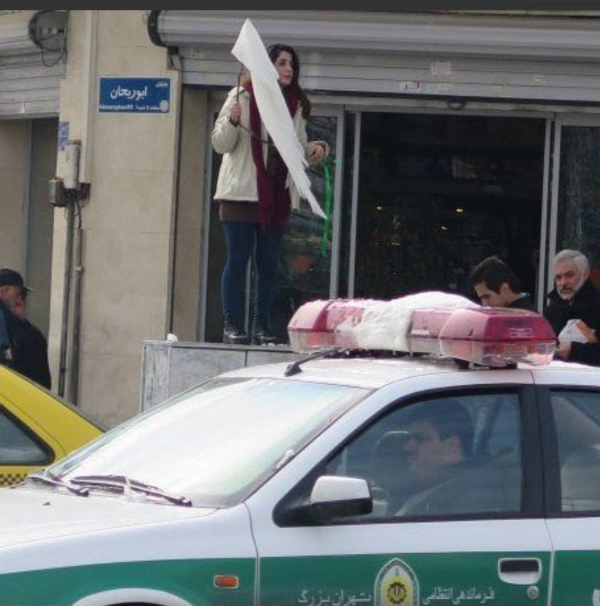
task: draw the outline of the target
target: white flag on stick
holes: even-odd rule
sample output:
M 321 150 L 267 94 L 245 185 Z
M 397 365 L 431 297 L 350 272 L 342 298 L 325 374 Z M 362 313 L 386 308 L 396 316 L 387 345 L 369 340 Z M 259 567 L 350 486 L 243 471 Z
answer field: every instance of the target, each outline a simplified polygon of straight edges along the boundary
M 260 37 L 250 20 L 247 18 L 241 29 L 237 40 L 231 52 L 246 68 L 251 73 L 254 96 L 264 125 L 286 165 L 301 197 L 307 200 L 313 212 L 323 218 L 327 217 L 312 194 L 310 181 L 305 171 L 307 164 L 304 154 L 304 150 L 297 136 L 294 125 L 278 82 L 278 73 L 271 61 Z

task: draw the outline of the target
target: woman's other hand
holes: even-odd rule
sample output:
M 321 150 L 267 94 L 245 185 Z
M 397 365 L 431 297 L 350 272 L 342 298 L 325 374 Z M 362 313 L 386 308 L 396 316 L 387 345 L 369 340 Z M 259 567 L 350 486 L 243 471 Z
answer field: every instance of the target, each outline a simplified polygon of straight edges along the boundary
M 311 166 L 315 166 L 321 164 L 321 163 L 325 157 L 325 149 L 323 145 L 319 144 L 314 144 L 310 150 L 308 158 L 308 162 Z

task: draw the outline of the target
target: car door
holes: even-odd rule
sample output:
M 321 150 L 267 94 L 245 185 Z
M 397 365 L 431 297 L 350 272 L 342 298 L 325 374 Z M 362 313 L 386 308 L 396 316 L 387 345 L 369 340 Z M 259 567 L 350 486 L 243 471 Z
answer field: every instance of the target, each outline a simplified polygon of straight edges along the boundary
M 554 548 L 552 606 L 570 606 L 574 604 L 585 604 L 600 606 L 600 520 L 600 386 L 579 385 L 549 387 L 545 392 L 547 405 L 542 407 L 542 411 L 546 411 L 545 439 L 548 515 L 548 526 Z
M 298 604 L 309 606 L 353 606 L 358 603 L 391 606 L 415 606 L 419 604 L 546 604 L 549 578 L 550 544 L 542 513 L 539 447 L 531 386 L 505 388 L 490 385 L 479 389 L 466 388 L 441 390 L 398 399 L 380 416 L 375 410 L 361 428 L 350 432 L 277 503 L 266 504 L 276 493 L 250 503 L 259 558 L 260 605 Z M 470 459 L 456 474 L 445 478 L 438 488 L 424 489 L 427 505 L 415 498 L 419 506 L 406 508 L 409 476 L 414 476 L 414 448 L 406 446 L 406 439 L 418 440 L 412 413 L 451 404 L 458 404 L 467 411 L 473 426 Z M 324 474 L 366 478 L 375 500 L 372 514 L 317 523 L 306 521 L 297 524 L 288 515 L 293 506 L 308 500 L 315 478 Z M 445 437 L 456 445 L 456 436 Z

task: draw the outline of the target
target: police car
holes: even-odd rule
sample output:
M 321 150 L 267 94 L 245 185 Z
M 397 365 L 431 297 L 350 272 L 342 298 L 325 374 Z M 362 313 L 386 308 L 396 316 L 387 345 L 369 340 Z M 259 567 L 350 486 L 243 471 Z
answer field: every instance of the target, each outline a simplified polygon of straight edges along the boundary
M 118 427 L 18 487 L 0 491 L 0 603 L 4 605 L 52 606 L 207 606 L 218 605 L 303 606 L 600 605 L 600 370 L 551 360 L 556 338 L 543 317 L 533 312 L 482 308 L 456 300 L 426 301 L 406 297 L 395 301 L 316 301 L 299 308 L 289 325 L 290 339 L 299 356 L 295 362 L 242 369 L 220 375 Z

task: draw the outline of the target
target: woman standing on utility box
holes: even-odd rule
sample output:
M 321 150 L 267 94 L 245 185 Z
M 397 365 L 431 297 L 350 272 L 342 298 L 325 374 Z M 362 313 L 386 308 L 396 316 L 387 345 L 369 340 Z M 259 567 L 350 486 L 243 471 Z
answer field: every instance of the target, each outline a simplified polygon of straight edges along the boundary
M 221 289 L 224 321 L 223 342 L 231 344 L 267 344 L 277 342 L 270 329 L 270 316 L 283 234 L 291 209 L 299 207 L 299 196 L 285 164 L 264 127 L 254 95 L 251 78 L 249 76 L 230 92 L 219 114 L 212 133 L 212 143 L 216 152 L 223 155 L 214 198 L 220 203 L 219 214 L 226 237 L 227 260 L 221 276 Z M 307 142 L 306 122 L 311 110 L 310 101 L 298 82 L 300 64 L 295 50 L 288 45 L 276 44 L 269 47 L 267 52 L 276 69 L 279 83 L 299 141 L 304 148 L 309 165 L 319 165 L 329 153 L 328 144 L 322 141 Z M 251 337 L 244 331 L 244 290 L 247 266 L 254 251 L 257 276 Z

